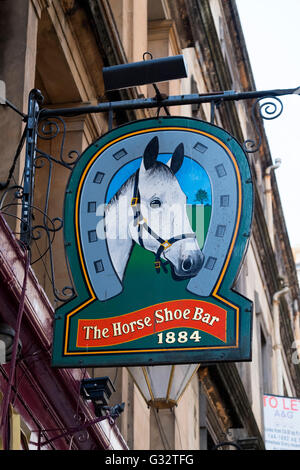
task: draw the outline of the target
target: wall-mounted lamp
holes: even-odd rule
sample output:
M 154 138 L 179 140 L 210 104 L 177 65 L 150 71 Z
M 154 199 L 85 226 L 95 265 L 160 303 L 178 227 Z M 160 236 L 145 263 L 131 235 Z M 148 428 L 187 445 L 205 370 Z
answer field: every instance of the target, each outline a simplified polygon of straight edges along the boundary
M 108 411 L 111 417 L 115 419 L 123 412 L 125 407 L 125 403 L 119 404 L 112 407 L 107 405 L 110 397 L 115 390 L 115 389 L 109 377 L 105 376 L 106 377 L 101 377 L 86 379 L 81 382 L 81 394 L 85 400 L 90 400 L 93 404 L 96 416 L 99 417 L 103 416 Z
M 0 323 L 0 364 L 2 364 L 9 363 L 11 359 L 12 355 L 14 340 L 15 334 L 15 330 L 8 325 L 4 323 Z M 18 348 L 18 352 L 17 354 L 19 355 L 22 347 L 22 343 L 19 339 Z
M 274 227 L 273 214 L 272 195 L 271 176 L 271 172 L 279 168 L 282 162 L 280 158 L 276 158 L 275 163 L 266 168 L 264 180 L 265 180 L 266 207 L 266 216 L 269 233 L 272 246 L 275 251 L 275 236 Z
M 187 77 L 187 67 L 183 55 L 178 55 L 176 56 L 147 60 L 131 63 L 112 66 L 103 68 L 103 78 L 106 91 L 131 87 L 176 79 Z

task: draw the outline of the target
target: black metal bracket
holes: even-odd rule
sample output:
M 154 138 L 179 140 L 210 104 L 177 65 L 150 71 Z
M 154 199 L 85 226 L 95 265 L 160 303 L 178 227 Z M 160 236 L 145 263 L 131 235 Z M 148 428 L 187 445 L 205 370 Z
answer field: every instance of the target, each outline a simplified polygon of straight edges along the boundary
M 156 99 L 158 104 L 157 111 L 157 117 L 159 117 L 159 113 L 161 108 L 163 108 L 168 116 L 170 116 L 170 113 L 168 107 L 162 104 L 163 100 L 167 98 L 168 97 L 162 94 L 161 93 L 157 85 L 154 82 L 153 86 L 156 93 L 155 99 Z
M 136 99 L 110 102 L 102 102 L 97 105 L 91 105 L 69 108 L 63 108 L 49 109 L 45 108 L 40 110 L 40 118 L 44 119 L 57 116 L 63 117 L 76 116 L 84 114 L 101 113 L 105 112 L 123 110 L 149 109 L 156 108 L 160 106 L 166 106 L 168 107 L 181 105 L 209 103 L 222 101 L 223 102 L 232 101 L 251 100 L 255 99 L 259 101 L 266 98 L 271 98 L 279 100 L 278 96 L 293 95 L 291 94 L 300 95 L 300 87 L 288 89 L 278 89 L 262 91 L 238 92 L 232 90 L 221 92 L 202 94 L 196 94 L 169 96 L 164 98 L 159 102 L 156 97 L 152 98 L 140 98 Z M 267 112 L 270 118 L 273 113 L 269 108 Z

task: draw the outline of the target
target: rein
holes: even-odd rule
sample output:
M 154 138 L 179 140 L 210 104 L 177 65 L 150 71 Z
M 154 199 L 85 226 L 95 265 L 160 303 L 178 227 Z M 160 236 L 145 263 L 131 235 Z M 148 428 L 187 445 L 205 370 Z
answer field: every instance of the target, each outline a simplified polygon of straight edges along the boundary
M 131 200 L 131 206 L 133 210 L 134 214 L 134 225 L 137 226 L 138 232 L 138 241 L 141 247 L 145 248 L 142 238 L 142 229 L 146 230 L 149 234 L 159 242 L 159 246 L 157 251 L 155 254 L 155 259 L 154 264 L 156 272 L 160 274 L 160 268 L 162 267 L 166 274 L 167 272 L 166 265 L 169 264 L 169 261 L 162 261 L 160 258 L 163 252 L 169 248 L 177 241 L 182 239 L 191 238 L 196 238 L 194 233 L 183 234 L 173 237 L 169 239 L 165 240 L 155 233 L 148 225 L 141 213 L 140 206 L 140 193 L 138 188 L 139 180 L 139 169 L 135 174 L 134 187 L 133 192 L 133 196 Z

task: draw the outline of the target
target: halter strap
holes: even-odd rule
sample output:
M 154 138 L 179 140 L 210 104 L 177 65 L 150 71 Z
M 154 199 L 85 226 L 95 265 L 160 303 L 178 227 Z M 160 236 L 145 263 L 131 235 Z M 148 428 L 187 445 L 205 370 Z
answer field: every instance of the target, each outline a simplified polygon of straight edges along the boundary
M 133 208 L 134 216 L 134 225 L 137 225 L 138 233 L 138 241 L 140 245 L 144 248 L 144 244 L 142 238 L 142 229 L 146 230 L 148 233 L 160 243 L 159 247 L 155 255 L 155 259 L 154 263 L 155 267 L 157 273 L 160 273 L 160 268 L 162 267 L 166 273 L 167 271 L 165 266 L 170 262 L 166 261 L 162 261 L 160 258 L 163 252 L 172 246 L 176 241 L 188 238 L 196 238 L 194 233 L 183 234 L 173 237 L 169 239 L 165 240 L 155 233 L 148 225 L 141 213 L 140 206 L 140 195 L 138 187 L 139 181 L 139 169 L 135 174 L 133 194 L 131 201 L 131 207 Z

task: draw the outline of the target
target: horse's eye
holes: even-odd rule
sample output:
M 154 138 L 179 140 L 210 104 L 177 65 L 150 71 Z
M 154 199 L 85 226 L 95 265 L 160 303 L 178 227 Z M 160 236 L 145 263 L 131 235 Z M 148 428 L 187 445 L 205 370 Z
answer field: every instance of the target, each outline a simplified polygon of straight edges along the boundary
M 154 209 L 161 207 L 161 201 L 159 199 L 155 199 L 150 202 L 150 207 Z

